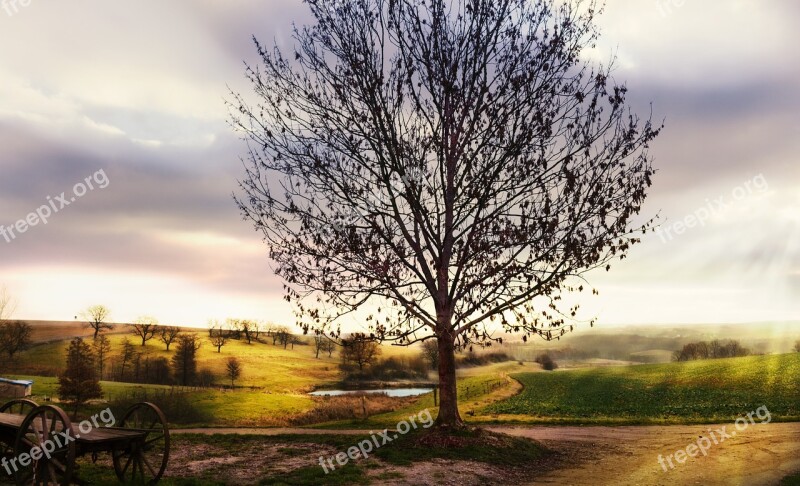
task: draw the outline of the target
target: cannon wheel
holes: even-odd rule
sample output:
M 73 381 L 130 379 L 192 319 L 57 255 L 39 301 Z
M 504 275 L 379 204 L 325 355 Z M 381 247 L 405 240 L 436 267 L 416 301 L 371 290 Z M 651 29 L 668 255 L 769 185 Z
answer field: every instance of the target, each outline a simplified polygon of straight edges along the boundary
M 139 431 L 145 433 L 144 439 L 132 441 L 122 448 L 114 449 L 112 453 L 115 472 L 122 483 L 147 484 L 156 484 L 162 476 L 168 464 L 170 445 L 170 438 L 168 426 L 165 416 L 157 406 L 148 402 L 143 402 L 134 405 L 128 409 L 118 427 Z
M 51 450 L 47 456 L 43 455 L 37 460 L 31 460 L 26 467 L 18 460 L 19 467 L 15 471 L 15 480 L 18 485 L 34 484 L 39 485 L 61 485 L 66 486 L 70 484 L 75 466 L 75 440 L 68 440 L 63 436 L 72 433 L 72 426 L 69 417 L 58 407 L 51 405 L 44 405 L 36 408 L 27 415 L 18 432 L 14 448 L 14 455 L 19 458 L 24 453 L 34 456 L 31 452 L 33 448 L 37 447 L 41 450 Z
M 31 400 L 27 399 L 14 399 L 0 406 L 0 413 L 4 413 L 23 416 L 27 416 L 32 410 L 38 407 L 38 404 Z M 0 457 L 10 457 L 13 452 L 14 442 L 8 443 L 0 441 Z

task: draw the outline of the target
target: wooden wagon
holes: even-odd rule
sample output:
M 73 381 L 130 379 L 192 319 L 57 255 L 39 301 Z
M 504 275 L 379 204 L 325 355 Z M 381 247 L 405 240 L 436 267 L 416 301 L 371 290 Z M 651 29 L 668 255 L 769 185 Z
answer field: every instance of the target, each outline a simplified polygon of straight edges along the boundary
M 16 483 L 22 485 L 67 485 L 80 482 L 76 474 L 75 458 L 90 454 L 95 461 L 99 453 L 111 453 L 116 476 L 122 483 L 156 484 L 162 476 L 168 463 L 170 444 L 169 431 L 165 417 L 159 408 L 153 404 L 145 402 L 132 405 L 114 427 L 102 427 L 95 423 L 90 427 L 75 426 L 61 408 L 53 405 L 39 405 L 28 399 L 17 399 L 6 403 L 0 409 L 0 445 L 3 459 L 1 469 L 13 474 Z

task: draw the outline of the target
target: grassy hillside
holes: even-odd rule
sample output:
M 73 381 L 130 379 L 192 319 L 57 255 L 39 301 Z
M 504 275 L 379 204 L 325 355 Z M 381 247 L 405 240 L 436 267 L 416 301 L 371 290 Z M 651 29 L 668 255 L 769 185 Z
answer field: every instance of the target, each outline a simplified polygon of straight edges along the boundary
M 580 370 L 546 373 L 529 373 L 512 375 L 525 387 L 520 394 L 486 407 L 481 412 L 496 418 L 530 422 L 609 423 L 657 423 L 726 422 L 766 405 L 775 420 L 800 420 L 800 353 L 788 354 L 664 364 Z
M 325 355 L 316 360 L 311 346 L 295 346 L 295 350 L 255 342 L 250 345 L 243 341 L 229 341 L 219 354 L 208 340 L 206 333 L 198 333 L 202 344 L 198 354 L 198 366 L 210 368 L 218 377 L 219 383 L 228 384 L 224 378 L 225 360 L 233 355 L 239 358 L 243 366 L 243 375 L 236 385 L 247 387 L 268 387 L 273 392 L 292 392 L 309 390 L 314 386 L 335 382 L 339 379 L 338 362 L 335 355 L 332 359 Z M 6 364 L 5 371 L 20 374 L 46 376 L 56 376 L 61 372 L 65 364 L 65 352 L 68 345 L 68 340 L 57 342 L 41 343 L 20 354 L 13 365 Z M 128 334 L 113 334 L 108 336 L 112 344 L 112 359 L 120 352 L 122 339 L 128 338 L 137 345 L 137 349 L 154 358 L 162 356 L 169 359 L 174 353 L 175 344 L 168 353 L 163 344 L 155 339 L 149 341 L 145 347 L 138 346 L 137 338 Z

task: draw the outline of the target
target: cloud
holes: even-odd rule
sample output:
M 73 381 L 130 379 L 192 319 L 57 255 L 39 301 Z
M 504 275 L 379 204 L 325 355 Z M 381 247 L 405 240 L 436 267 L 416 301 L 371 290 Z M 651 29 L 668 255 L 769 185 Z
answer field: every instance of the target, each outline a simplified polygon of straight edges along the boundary
M 11 17 L 0 16 L 0 224 L 9 225 L 101 168 L 109 175 L 110 187 L 92 192 L 9 245 L 0 239 L 0 271 L 19 294 L 26 317 L 62 319 L 99 300 L 117 309 L 122 320 L 145 312 L 186 325 L 230 313 L 292 320 L 258 234 L 239 215 L 231 197 L 243 172 L 239 159 L 245 148 L 226 124 L 228 89 L 249 94 L 242 61 L 257 62 L 252 36 L 290 50 L 292 26 L 308 23 L 307 7 L 299 0 L 244 0 L 235 4 L 206 0 L 125 4 L 89 0 L 77 3 L 35 2 Z M 796 318 L 800 268 L 799 247 L 800 174 L 797 170 L 800 136 L 796 113 L 800 110 L 800 64 L 794 62 L 800 13 L 797 1 L 726 1 L 614 0 L 600 19 L 604 37 L 589 57 L 602 61 L 617 52 L 616 81 L 627 83 L 635 111 L 666 119 L 667 128 L 651 148 L 659 172 L 644 212 L 672 223 L 761 173 L 770 182 L 770 195 L 745 201 L 723 216 L 666 244 L 652 234 L 610 273 L 599 273 L 594 284 L 604 293 L 587 307 L 605 322 L 646 322 Z

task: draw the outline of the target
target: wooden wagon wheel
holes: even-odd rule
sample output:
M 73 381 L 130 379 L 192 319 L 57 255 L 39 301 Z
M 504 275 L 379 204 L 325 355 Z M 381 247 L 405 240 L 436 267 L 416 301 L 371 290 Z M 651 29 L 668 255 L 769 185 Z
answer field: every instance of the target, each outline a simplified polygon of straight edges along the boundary
M 0 406 L 0 413 L 4 413 L 22 416 L 26 416 L 34 409 L 38 407 L 37 403 L 28 399 L 14 399 Z M 9 444 L 4 441 L 0 441 L 0 455 L 3 456 L 10 457 L 13 452 L 14 442 L 12 439 Z
M 14 399 L 0 406 L 0 413 L 5 413 L 26 416 L 34 409 L 38 407 L 37 403 L 29 399 Z
M 70 485 L 75 465 L 75 443 L 73 439 L 71 422 L 69 418 L 60 408 L 50 405 L 44 405 L 36 408 L 28 414 L 18 432 L 14 448 L 14 454 L 17 459 L 15 474 L 15 480 L 18 485 Z M 20 458 L 22 454 L 28 454 L 27 466 L 23 466 Z M 33 452 L 34 448 L 39 448 L 39 453 Z M 41 451 L 49 451 L 46 455 Z M 40 457 L 35 460 L 31 457 Z
M 156 484 L 162 476 L 168 464 L 170 445 L 170 438 L 166 418 L 159 408 L 151 403 L 143 402 L 134 405 L 128 409 L 118 427 L 145 433 L 143 439 L 132 441 L 124 446 L 112 451 L 113 460 L 115 471 L 119 479 L 124 483 L 145 484 Z

